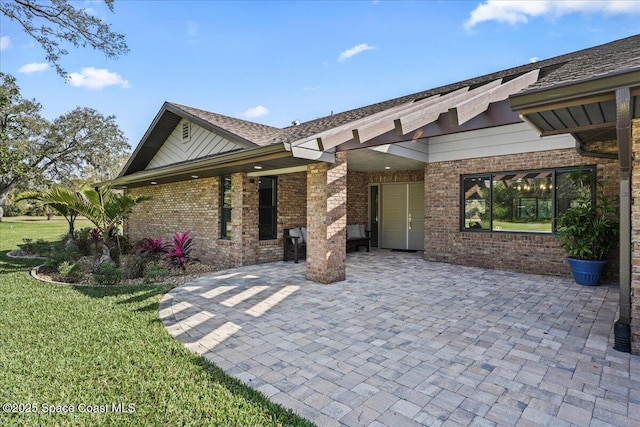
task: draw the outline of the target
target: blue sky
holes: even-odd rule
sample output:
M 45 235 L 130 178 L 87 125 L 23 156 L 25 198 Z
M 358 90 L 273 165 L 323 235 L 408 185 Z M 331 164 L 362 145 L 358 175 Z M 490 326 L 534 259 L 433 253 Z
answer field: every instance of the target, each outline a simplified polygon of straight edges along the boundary
M 88 8 L 111 25 L 114 31 L 125 34 L 131 53 L 112 61 L 99 52 L 71 47 L 61 63 L 70 75 L 69 82 L 57 75 L 51 66 L 46 66 L 45 54 L 17 25 L 1 15 L 0 20 L 0 71 L 14 75 L 24 97 L 39 100 L 45 117 L 52 119 L 78 106 L 94 108 L 106 115 L 114 115 L 132 146 L 136 146 L 165 100 L 279 127 L 287 126 L 294 120 L 305 121 L 476 76 L 582 49 L 640 33 L 640 1 L 381 1 L 263 1 L 259 2 L 116 0 L 113 14 L 101 1 L 74 1 L 75 6 Z

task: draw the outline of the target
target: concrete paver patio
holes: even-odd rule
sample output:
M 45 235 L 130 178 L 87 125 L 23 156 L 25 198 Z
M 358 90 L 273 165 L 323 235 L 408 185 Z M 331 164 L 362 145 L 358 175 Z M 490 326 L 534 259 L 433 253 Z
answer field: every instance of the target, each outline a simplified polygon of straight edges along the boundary
M 425 262 L 419 253 L 374 251 L 347 255 L 347 280 L 326 286 L 305 280 L 305 265 L 282 262 L 244 267 L 208 275 L 170 291 L 160 302 L 160 316 L 168 331 L 192 350 L 203 355 L 230 374 L 321 426 L 435 426 L 439 425 L 482 426 L 640 426 L 640 357 L 612 350 L 613 328 L 618 300 L 618 286 L 581 287 L 569 279 Z

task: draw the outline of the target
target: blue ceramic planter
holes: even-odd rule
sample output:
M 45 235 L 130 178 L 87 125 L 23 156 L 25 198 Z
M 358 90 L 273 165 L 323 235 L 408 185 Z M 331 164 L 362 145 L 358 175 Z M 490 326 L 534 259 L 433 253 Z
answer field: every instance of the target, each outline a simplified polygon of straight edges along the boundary
M 567 259 L 570 265 L 575 282 L 582 285 L 591 286 L 595 286 L 599 284 L 602 273 L 607 262 L 607 260 L 582 260 L 568 257 Z

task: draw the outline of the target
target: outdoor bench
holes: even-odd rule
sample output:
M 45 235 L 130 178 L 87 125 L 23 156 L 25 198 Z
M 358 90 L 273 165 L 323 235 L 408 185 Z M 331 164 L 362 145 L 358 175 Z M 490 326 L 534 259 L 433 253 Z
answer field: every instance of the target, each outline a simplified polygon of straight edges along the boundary
M 347 225 L 347 229 L 346 250 L 348 252 L 354 251 L 358 251 L 361 246 L 366 247 L 367 252 L 370 252 L 371 231 L 365 229 L 365 224 L 356 224 L 352 225 Z
M 284 253 L 283 260 L 287 261 L 292 258 L 296 264 L 300 258 L 306 258 L 306 250 L 307 234 L 306 227 L 295 227 L 297 228 L 284 229 L 283 235 L 284 247 Z M 347 225 L 346 252 L 358 251 L 360 247 L 365 247 L 368 253 L 370 250 L 370 240 L 371 242 L 370 230 L 366 230 L 363 224 L 356 225 Z

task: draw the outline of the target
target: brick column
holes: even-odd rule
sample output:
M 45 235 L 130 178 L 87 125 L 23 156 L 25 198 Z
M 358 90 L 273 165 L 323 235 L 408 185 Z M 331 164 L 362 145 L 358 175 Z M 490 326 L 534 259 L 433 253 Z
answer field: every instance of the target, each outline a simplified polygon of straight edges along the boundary
M 640 354 L 640 119 L 635 119 L 632 123 L 632 154 L 631 201 L 631 309 L 631 353 L 636 355 Z
M 239 266 L 255 264 L 258 262 L 258 245 L 259 241 L 258 218 L 258 180 L 253 178 L 249 178 L 246 173 L 236 173 L 231 176 L 232 192 L 232 222 L 233 226 L 231 239 L 232 243 L 232 258 L 235 266 Z
M 314 281 L 327 284 L 345 280 L 346 274 L 346 217 L 347 195 L 347 169 L 346 152 L 336 153 L 336 160 L 334 164 L 322 163 L 310 165 L 307 172 L 307 230 L 308 234 L 307 253 L 307 279 Z

